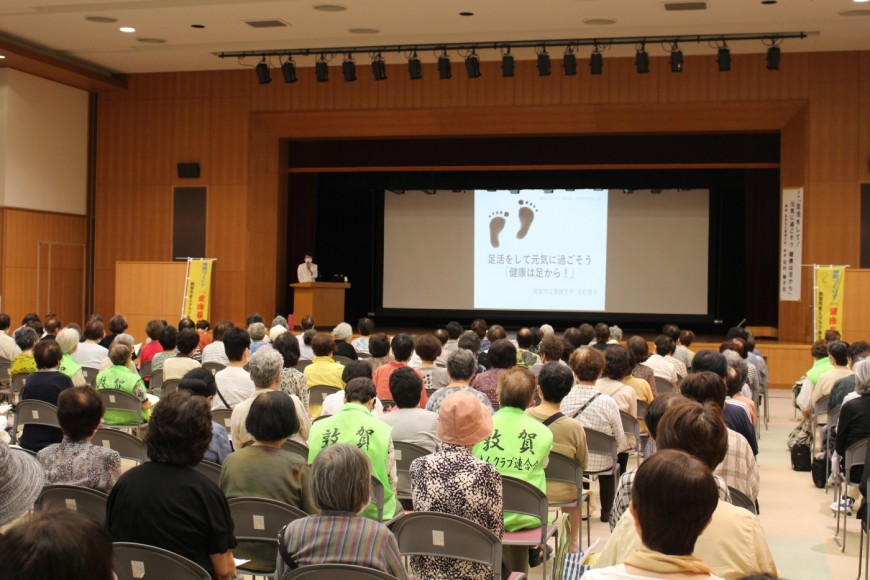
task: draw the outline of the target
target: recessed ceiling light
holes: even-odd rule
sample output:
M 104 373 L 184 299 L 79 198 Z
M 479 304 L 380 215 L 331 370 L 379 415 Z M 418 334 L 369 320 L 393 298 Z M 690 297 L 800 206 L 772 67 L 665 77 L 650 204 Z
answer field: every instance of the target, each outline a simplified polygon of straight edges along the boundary
M 839 15 L 847 17 L 856 16 L 870 16 L 870 10 L 858 9 L 860 10 L 851 10 L 840 12 Z
M 779 0 L 762 0 L 761 3 L 763 5 L 772 5 L 777 4 L 777 1 Z
M 191 28 L 198 29 L 202 29 L 206 28 L 206 26 L 202 24 L 193 24 L 192 23 Z
M 588 19 L 583 21 L 584 24 L 591 25 L 611 25 L 616 23 L 617 21 L 613 19 L 599 18 L 601 19 Z
M 95 23 L 113 23 L 117 22 L 117 18 L 102 16 L 86 16 L 84 20 Z
M 139 43 L 154 44 L 162 44 L 167 42 L 167 40 L 160 38 L 142 37 L 136 39 Z
M 0 55 L 0 60 L 5 59 L 6 59 L 6 56 L 1 54 Z
M 346 11 L 347 7 L 343 5 L 335 4 L 316 4 L 313 9 L 324 12 L 337 12 Z
M 474 13 L 472 12 L 465 11 L 458 14 L 461 16 L 466 16 L 466 17 L 470 16 L 474 16 Z
M 869 1 L 870 1 L 870 0 L 853 0 L 853 2 L 858 3 L 865 3 Z
M 132 27 L 128 27 L 124 26 L 126 27 L 121 27 L 119 30 L 124 33 L 135 33 L 136 31 L 136 29 Z
M 348 32 L 355 34 L 376 34 L 380 32 L 380 29 L 368 28 L 351 28 Z

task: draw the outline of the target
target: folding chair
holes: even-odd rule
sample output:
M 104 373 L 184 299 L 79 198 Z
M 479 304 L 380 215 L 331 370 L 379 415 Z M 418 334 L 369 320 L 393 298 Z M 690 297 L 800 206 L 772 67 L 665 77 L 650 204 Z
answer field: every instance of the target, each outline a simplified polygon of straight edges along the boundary
M 586 470 L 584 475 L 613 475 L 614 497 L 618 483 L 620 473 L 620 469 L 618 461 L 618 445 L 615 437 L 587 427 L 585 430 L 588 451 L 607 455 L 611 456 L 611 464 L 599 470 Z
M 495 534 L 476 523 L 455 515 L 436 512 L 413 512 L 397 520 L 392 524 L 391 529 L 396 538 L 400 553 L 404 556 L 435 556 L 474 562 L 490 565 L 493 571 L 492 579 L 501 580 L 502 544 Z M 525 574 L 512 573 L 511 580 L 525 578 Z
M 100 370 L 95 368 L 87 367 L 83 367 L 81 368 L 83 376 L 87 385 L 93 387 L 95 383 L 96 377 L 99 374 Z M 149 370 L 150 373 L 150 367 Z
M 754 501 L 743 493 L 735 488 L 728 486 L 731 497 L 731 503 L 736 506 L 746 509 L 757 516 L 757 508 Z
M 585 502 L 587 506 L 587 515 L 590 510 L 590 493 L 583 489 L 583 468 L 576 459 L 552 451 L 549 455 L 548 463 L 545 469 L 545 476 L 548 483 L 553 482 L 568 483 L 577 486 L 577 498 L 571 502 L 553 503 L 548 504 L 550 508 L 572 507 L 581 507 L 581 502 Z M 587 533 L 587 547 L 591 541 L 591 517 L 586 517 Z M 582 521 L 580 527 L 579 542 L 582 547 Z
M 656 387 L 655 385 L 657 395 L 660 394 L 675 391 L 675 386 L 669 381 L 661 377 L 656 376 L 655 379 Z
M 282 446 L 282 448 L 288 451 L 295 453 L 304 459 L 307 464 L 309 455 L 309 448 L 299 442 L 288 439 Z
M 213 375 L 227 367 L 224 364 L 216 361 L 207 361 L 209 362 L 202 363 L 202 367 L 207 370 L 211 372 Z
M 139 371 L 139 375 L 144 378 L 149 377 L 149 379 L 151 375 L 152 361 L 150 360 L 141 364 Z
M 57 407 L 43 401 L 38 400 L 26 399 L 18 402 L 15 408 L 15 426 L 12 432 L 12 440 L 13 444 L 17 444 L 19 439 L 18 434 L 19 427 L 27 425 L 37 425 L 56 428 L 61 432 L 61 428 L 57 419 Z
M 326 397 L 342 389 L 341 388 L 325 385 L 315 385 L 313 386 L 309 386 L 309 403 L 312 405 L 322 405 Z
M 333 355 L 333 357 L 334 361 L 339 363 L 345 366 L 354 360 L 346 356 L 340 355 Z
M 31 373 L 20 373 L 15 375 L 11 379 L 11 389 L 12 393 L 13 401 L 20 400 L 21 392 L 23 390 L 27 377 L 29 377 Z
M 0 396 L 12 403 L 14 403 L 13 399 L 11 383 L 11 378 L 9 375 L 9 371 L 11 364 L 10 360 L 0 357 Z
M 295 368 L 301 372 L 303 372 L 306 367 L 310 365 L 312 361 L 308 359 L 300 359 L 297 363 L 296 367 Z
M 127 433 L 117 430 L 103 428 L 99 428 L 91 439 L 92 444 L 113 450 L 119 453 L 122 458 L 131 460 L 141 464 L 148 461 L 145 444 L 143 440 Z
M 136 414 L 136 421 L 122 424 L 106 426 L 116 428 L 136 428 L 137 436 L 141 438 L 141 427 L 147 426 L 147 422 L 142 422 L 142 402 L 133 395 L 117 389 L 104 389 L 98 390 L 106 410 L 110 410 L 123 411 Z
M 156 370 L 152 371 L 150 376 L 149 391 L 155 394 L 160 393 L 162 388 L 163 382 L 163 368 Z
M 387 399 L 380 399 L 383 406 L 384 413 L 385 412 L 389 412 L 395 407 L 395 403 L 393 400 Z
M 411 493 L 410 476 L 409 474 L 411 463 L 416 459 L 431 453 L 427 449 L 411 443 L 398 441 L 394 441 L 394 454 L 396 463 L 397 475 L 397 499 L 402 500 L 411 500 Z
M 178 390 L 178 386 L 180 383 L 181 379 L 175 378 L 173 379 L 164 380 L 162 384 L 162 388 L 161 397 Z
M 503 497 L 503 512 L 510 512 L 537 517 L 541 523 L 540 527 L 510 532 L 505 532 L 502 542 L 504 546 L 540 546 L 544 549 L 550 537 L 556 536 L 556 549 L 554 553 L 558 553 L 558 545 L 560 540 L 557 526 L 548 523 L 548 503 L 546 494 L 533 485 L 521 480 L 506 476 L 502 476 Z M 542 578 L 548 578 L 547 571 L 547 557 L 543 561 Z
M 828 422 L 828 410 L 830 399 L 830 395 L 825 395 L 818 400 L 813 406 L 812 423 L 812 433 L 814 441 L 822 441 L 822 431 Z
M 638 419 L 623 411 L 619 411 L 620 417 L 625 435 L 634 435 L 635 445 L 633 452 L 636 456 L 638 468 L 640 463 L 640 454 L 641 450 L 640 441 L 640 428 Z
M 216 485 L 220 487 L 221 466 L 215 463 L 202 459 L 194 468 L 194 469 L 205 476 Z
M 229 432 L 231 427 L 231 423 L 232 409 L 216 409 L 211 411 L 212 416 L 212 420 L 226 427 Z
M 359 359 L 368 359 L 372 358 L 372 356 L 369 352 L 361 351 L 357 353 Z
M 293 506 L 271 499 L 247 497 L 228 499 L 229 507 L 234 526 L 234 533 L 240 544 L 233 553 L 236 558 L 247 558 L 246 549 L 250 550 L 257 544 L 270 547 L 271 557 L 267 559 L 269 570 L 262 569 L 263 562 L 253 562 L 237 567 L 238 571 L 249 575 L 277 578 L 276 566 L 278 555 L 278 538 L 284 527 L 290 522 L 308 516 L 305 512 Z
M 102 523 L 106 518 L 106 506 L 108 498 L 108 494 L 89 488 L 70 485 L 46 485 L 36 500 L 35 509 L 39 511 L 56 508 L 70 509 L 87 515 Z
M 306 566 L 293 570 L 284 575 L 282 580 L 334 580 L 338 579 L 345 580 L 398 580 L 396 577 L 381 571 L 360 566 L 345 564 L 317 564 L 319 565 Z
M 855 442 L 847 448 L 845 456 L 841 461 L 841 465 L 843 465 L 841 482 L 845 482 L 845 490 L 843 494 L 840 493 L 842 483 L 838 482 L 837 487 L 836 501 L 838 506 L 836 511 L 837 521 L 837 525 L 835 533 L 835 540 L 839 545 L 840 515 L 842 511 L 843 517 L 843 537 L 842 544 L 840 544 L 841 552 L 845 552 L 847 534 L 846 525 L 848 517 L 845 511 L 839 508 L 839 504 L 843 495 L 847 495 L 849 487 L 851 483 L 851 472 L 853 467 L 864 465 L 866 456 L 870 445 L 870 438 L 865 438 Z
M 828 483 L 831 473 L 831 459 L 834 436 L 834 432 L 838 423 L 842 405 L 838 405 L 828 412 L 828 424 L 826 425 L 827 441 L 825 447 L 825 457 L 826 461 L 825 472 L 825 479 L 826 483 L 825 488 L 825 493 L 828 493 Z
M 175 580 L 211 580 L 208 572 L 200 566 L 184 557 L 164 549 L 147 545 L 128 542 L 114 542 L 113 547 L 113 556 L 114 570 L 118 580 L 140 580 L 144 578 L 163 578 Z
M 377 479 L 373 474 L 371 477 L 371 503 L 375 504 L 377 511 L 377 522 L 383 522 L 384 498 L 384 487 L 381 481 Z

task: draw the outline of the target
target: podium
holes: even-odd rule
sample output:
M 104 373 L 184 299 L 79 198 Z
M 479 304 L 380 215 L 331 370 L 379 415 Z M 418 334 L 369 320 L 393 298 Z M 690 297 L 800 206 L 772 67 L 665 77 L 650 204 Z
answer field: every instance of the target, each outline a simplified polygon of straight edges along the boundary
M 290 284 L 294 291 L 294 320 L 297 324 L 304 316 L 312 316 L 318 326 L 334 326 L 344 321 L 344 304 L 345 290 L 351 287 L 350 283 L 339 282 L 335 283 L 329 282 L 306 282 Z

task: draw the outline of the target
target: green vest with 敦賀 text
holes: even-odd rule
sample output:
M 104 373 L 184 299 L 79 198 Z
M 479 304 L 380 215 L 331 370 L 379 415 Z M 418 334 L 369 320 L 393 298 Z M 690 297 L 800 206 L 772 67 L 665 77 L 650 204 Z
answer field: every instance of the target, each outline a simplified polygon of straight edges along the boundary
M 72 379 L 81 368 L 80 364 L 68 354 L 63 354 L 59 367 L 59 371 Z
M 96 391 L 107 390 L 119 390 L 134 395 L 138 384 L 144 391 L 144 384 L 141 377 L 123 365 L 116 365 L 104 370 L 97 375 L 95 382 Z M 104 416 L 105 423 L 109 425 L 137 425 L 137 415 L 130 411 L 112 410 L 106 410 Z M 147 421 L 150 417 L 150 410 L 142 410 L 142 420 Z
M 473 451 L 474 456 L 493 465 L 503 475 L 526 481 L 546 493 L 546 480 L 544 472 L 546 461 L 553 444 L 552 431 L 541 423 L 527 416 L 521 409 L 513 407 L 503 407 L 493 415 L 493 431 L 489 437 L 474 446 Z M 541 524 L 539 518 L 505 511 L 504 516 L 505 530 L 512 531 L 539 527 Z
M 396 510 L 395 494 L 388 477 L 388 457 L 391 433 L 391 427 L 373 416 L 367 408 L 357 403 L 346 403 L 336 414 L 328 418 L 319 420 L 313 423 L 309 433 L 309 454 L 308 461 L 311 465 L 324 447 L 336 444 L 348 444 L 356 446 L 369 456 L 372 466 L 372 475 L 384 485 L 384 499 L 383 518 L 387 520 L 392 518 Z M 360 514 L 370 519 L 377 520 L 377 508 L 371 502 Z

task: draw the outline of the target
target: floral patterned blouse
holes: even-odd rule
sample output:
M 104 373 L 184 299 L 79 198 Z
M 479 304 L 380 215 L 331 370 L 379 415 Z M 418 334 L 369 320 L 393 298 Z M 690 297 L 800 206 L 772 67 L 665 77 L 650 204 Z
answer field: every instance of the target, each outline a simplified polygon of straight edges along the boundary
M 440 451 L 417 459 L 411 464 L 410 475 L 414 511 L 431 511 L 452 514 L 471 520 L 492 531 L 497 537 L 502 538 L 504 534 L 502 484 L 501 476 L 494 466 L 474 458 L 469 447 L 444 443 Z M 430 556 L 412 556 L 411 561 L 412 571 L 417 577 L 429 580 L 478 579 L 490 579 L 494 576 L 490 565 Z
M 309 412 L 309 392 L 307 386 L 307 381 L 303 373 L 296 369 L 291 367 L 282 369 L 280 389 L 290 394 L 296 395 L 302 403 L 306 412 Z
M 44 469 L 46 485 L 64 484 L 90 488 L 108 494 L 121 475 L 121 461 L 118 452 L 81 440 L 75 441 L 65 437 L 61 443 L 48 446 L 38 453 L 38 458 Z

